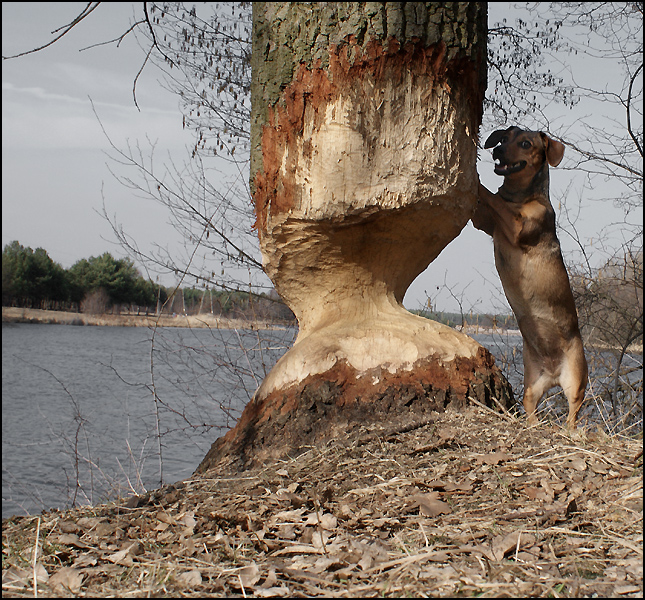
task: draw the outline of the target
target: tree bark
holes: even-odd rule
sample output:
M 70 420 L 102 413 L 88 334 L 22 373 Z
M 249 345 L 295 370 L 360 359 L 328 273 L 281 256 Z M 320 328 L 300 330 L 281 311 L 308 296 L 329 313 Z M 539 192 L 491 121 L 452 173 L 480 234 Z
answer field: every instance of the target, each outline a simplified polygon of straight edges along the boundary
M 470 396 L 487 403 L 510 404 L 513 394 L 489 353 L 472 339 L 438 323 L 411 314 L 401 305 L 408 286 L 462 230 L 475 208 L 477 191 L 476 146 L 486 82 L 486 2 L 292 3 L 253 3 L 251 182 L 263 264 L 276 289 L 298 318 L 299 334 L 294 346 L 280 359 L 247 406 L 237 426 L 214 444 L 198 470 L 206 470 L 224 458 L 245 465 L 289 453 L 370 420 L 409 420 L 427 412 L 465 404 Z

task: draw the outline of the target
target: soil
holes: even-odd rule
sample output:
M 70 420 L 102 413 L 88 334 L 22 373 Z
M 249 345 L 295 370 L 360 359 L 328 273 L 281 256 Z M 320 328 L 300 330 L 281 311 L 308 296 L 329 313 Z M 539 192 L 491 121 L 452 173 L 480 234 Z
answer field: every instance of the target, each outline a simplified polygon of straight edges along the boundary
M 529 428 L 524 420 L 477 404 L 428 414 L 426 419 L 396 425 L 383 421 L 342 433 L 322 444 L 301 448 L 301 454 L 239 471 L 223 464 L 176 484 L 104 505 L 3 520 L 3 597 L 376 597 L 444 597 L 467 596 L 504 597 L 643 597 L 642 533 L 642 439 L 615 438 L 593 431 L 569 433 L 549 423 Z

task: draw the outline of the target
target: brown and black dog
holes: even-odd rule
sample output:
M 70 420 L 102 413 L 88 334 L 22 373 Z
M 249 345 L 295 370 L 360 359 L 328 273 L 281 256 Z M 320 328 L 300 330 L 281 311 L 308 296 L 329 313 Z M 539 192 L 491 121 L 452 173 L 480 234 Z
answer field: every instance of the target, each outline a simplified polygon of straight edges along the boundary
M 523 403 L 531 423 L 537 423 L 536 408 L 543 394 L 557 384 L 562 387 L 569 403 L 568 428 L 575 429 L 578 414 L 583 402 L 588 378 L 588 373 L 574 300 L 556 232 L 555 213 L 549 198 L 549 165 L 557 166 L 563 158 L 565 146 L 541 132 L 526 131 L 516 127 L 491 133 L 483 147 L 494 148 L 495 173 L 504 177 L 504 182 L 495 195 L 479 184 L 479 202 L 472 219 L 474 226 L 493 237 L 495 262 L 507 299 L 515 314 L 523 338 L 524 386 Z

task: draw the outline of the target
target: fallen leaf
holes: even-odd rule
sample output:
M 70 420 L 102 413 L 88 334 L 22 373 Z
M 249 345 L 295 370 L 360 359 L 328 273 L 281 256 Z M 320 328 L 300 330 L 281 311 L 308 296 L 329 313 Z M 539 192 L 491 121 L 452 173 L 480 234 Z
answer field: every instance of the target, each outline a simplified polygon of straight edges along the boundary
M 278 538 L 288 540 L 294 540 L 296 537 L 296 528 L 294 524 L 283 524 L 279 525 L 275 534 Z
M 285 488 L 281 488 L 276 491 L 275 496 L 278 500 L 285 501 L 290 501 L 292 505 L 298 508 L 305 504 L 305 500 L 301 498 L 301 497 Z
M 366 571 L 372 566 L 373 562 L 374 562 L 373 557 L 370 553 L 365 553 L 359 562 L 357 563 L 361 570 Z
M 475 546 L 473 545 L 463 545 L 452 551 L 453 552 L 457 552 L 470 554 L 473 553 L 477 553 L 481 554 L 487 558 L 492 561 L 496 560 L 490 549 L 483 545 L 480 544 Z
M 29 573 L 24 569 L 18 567 L 12 566 L 2 572 L 2 587 L 10 589 L 21 589 L 28 586 Z
M 597 462 L 592 464 L 591 465 L 591 470 L 595 473 L 600 474 L 604 474 L 608 472 L 609 470 L 609 466 L 603 463 L 599 463 Z
M 460 483 L 449 483 L 445 486 L 444 490 L 447 492 L 471 492 L 473 488 L 472 483 L 464 481 Z
M 412 499 L 418 507 L 421 515 L 433 517 L 442 514 L 450 513 L 452 510 L 448 504 L 440 500 L 439 499 L 439 492 L 433 492 L 426 494 L 421 494 L 413 496 Z
M 437 489 L 444 489 L 448 486 L 453 484 L 450 483 L 442 480 L 431 480 L 422 484 L 428 488 Z
M 46 569 L 41 563 L 37 563 L 35 570 L 36 581 L 39 583 L 46 583 L 49 579 L 49 575 Z M 33 577 L 33 571 L 32 573 L 32 579 Z
M 277 582 L 277 577 L 275 569 L 271 568 L 268 574 L 265 578 L 263 582 L 259 587 L 266 589 L 273 588 Z
M 62 533 L 71 534 L 78 532 L 79 528 L 77 524 L 71 521 L 61 521 L 57 524 Z
M 486 464 L 492 465 L 496 465 L 502 462 L 507 461 L 511 458 L 506 452 L 496 451 L 479 458 L 477 462 L 482 462 Z
M 72 566 L 79 568 L 95 566 L 98 562 L 96 556 L 88 553 L 86 554 L 82 554 L 75 558 Z
M 76 524 L 80 527 L 86 530 L 95 528 L 103 519 L 96 517 L 81 517 Z
M 194 527 L 196 526 L 197 522 L 194 517 L 194 511 L 190 511 L 177 518 L 177 522 L 185 526 L 183 530 L 184 535 L 191 536 L 194 532 Z
M 137 508 L 139 501 L 141 497 L 135 494 L 128 498 L 124 504 L 125 509 L 126 508 Z
M 637 594 L 642 592 L 641 588 L 637 586 L 630 585 L 626 586 L 618 586 L 614 588 L 614 593 L 618 595 L 633 594 Z
M 546 499 L 549 503 L 553 501 L 555 492 L 551 486 L 551 483 L 545 478 L 544 477 L 541 481 L 541 485 L 545 494 L 546 494 Z
M 276 551 L 271 554 L 271 556 L 278 556 L 288 554 L 322 554 L 323 550 L 315 547 L 312 545 L 293 545 Z
M 30 568 L 25 570 L 19 567 L 13 566 L 3 571 L 2 578 L 2 587 L 10 589 L 20 589 L 33 586 L 34 569 Z M 45 568 L 41 563 L 37 563 L 35 571 L 36 579 L 37 583 L 47 583 L 49 576 Z
M 63 567 L 49 578 L 48 585 L 57 591 L 62 592 L 69 592 L 75 594 L 79 592 L 83 581 L 83 574 L 77 569 L 70 567 Z
M 328 542 L 330 536 L 328 532 L 323 530 L 324 531 L 314 531 L 312 535 L 312 542 L 313 546 L 324 551 L 326 550 L 326 546 Z
M 99 538 L 108 536 L 114 534 L 117 529 L 116 523 L 102 522 L 97 524 L 93 531 L 89 532 L 94 536 Z
M 519 543 L 519 548 L 534 546 L 533 545 L 537 539 L 531 534 L 525 533 L 521 531 L 516 531 L 506 535 L 500 535 L 493 539 L 491 546 L 492 552 L 496 560 L 502 560 L 506 554 L 517 549 Z
M 200 571 L 196 569 L 182 573 L 177 577 L 177 581 L 186 587 L 194 587 L 202 584 L 202 576 Z
M 174 519 L 164 511 L 159 511 L 156 515 L 157 519 L 162 522 L 170 525 L 175 523 L 175 519 Z
M 73 534 L 60 534 L 57 539 L 58 543 L 63 545 L 74 546 L 78 548 L 85 549 L 91 548 L 91 546 L 81 541 L 77 535 Z
M 587 464 L 583 458 L 574 458 L 576 459 L 571 459 L 564 463 L 564 467 L 573 468 L 579 471 L 583 471 L 587 469 Z
M 105 557 L 107 560 L 113 563 L 122 565 L 127 566 L 131 566 L 133 563 L 132 559 L 129 555 L 128 550 L 122 550 Z
M 194 511 L 189 511 L 177 517 L 177 522 L 178 522 L 190 528 L 195 526 L 197 522 L 194 518 Z
M 439 438 L 440 437 L 442 441 L 450 441 L 454 439 L 456 434 L 455 430 L 453 428 L 447 427 L 448 428 L 444 428 L 440 429 L 437 433 Z
M 548 500 L 548 496 L 542 488 L 532 487 L 527 487 L 522 490 L 527 496 L 531 500 L 540 500 L 544 501 Z
M 287 597 L 291 595 L 289 588 L 285 586 L 280 587 L 260 588 L 256 588 L 254 591 L 254 595 L 261 597 Z
M 310 514 L 305 523 L 307 525 L 317 525 L 327 530 L 334 530 L 337 526 L 337 518 L 333 514 L 329 513 L 325 513 L 320 515 L 316 513 Z
M 281 522 L 300 523 L 302 520 L 303 513 L 305 512 L 305 507 L 299 509 L 287 511 L 282 511 L 277 513 L 270 518 L 268 525 L 271 527 Z
M 122 565 L 129 566 L 133 565 L 132 556 L 140 555 L 143 551 L 143 548 L 140 542 L 133 542 L 128 544 L 125 548 L 117 552 L 107 556 L 105 558 L 111 562 Z
M 253 587 L 259 581 L 260 577 L 260 571 L 256 563 L 254 562 L 239 570 L 238 573 L 243 586 L 248 588 L 249 587 Z

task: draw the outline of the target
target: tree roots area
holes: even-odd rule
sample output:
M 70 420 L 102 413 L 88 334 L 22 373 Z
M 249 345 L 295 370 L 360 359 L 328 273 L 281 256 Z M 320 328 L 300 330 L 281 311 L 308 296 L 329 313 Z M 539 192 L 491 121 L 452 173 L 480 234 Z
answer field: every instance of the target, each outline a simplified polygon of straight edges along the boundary
M 426 414 L 426 418 L 399 424 L 384 421 L 356 426 L 349 435 L 339 435 L 288 456 L 243 469 L 222 463 L 181 482 L 138 496 L 99 506 L 3 520 L 3 597 L 331 597 L 643 597 L 642 533 L 642 439 L 627 439 L 590 431 L 571 434 L 549 423 L 529 428 L 523 419 L 476 404 Z

